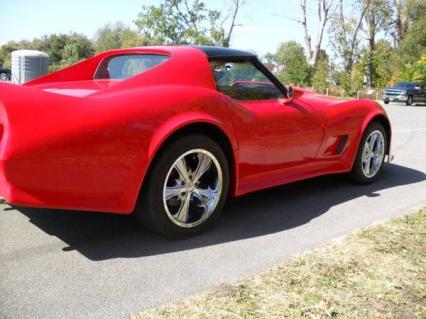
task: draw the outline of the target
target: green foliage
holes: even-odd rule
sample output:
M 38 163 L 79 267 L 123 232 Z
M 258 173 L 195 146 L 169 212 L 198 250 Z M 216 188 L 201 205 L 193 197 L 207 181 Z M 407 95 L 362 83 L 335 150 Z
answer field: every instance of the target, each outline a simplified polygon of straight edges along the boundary
M 62 50 L 61 55 L 61 59 L 59 62 L 58 68 L 66 67 L 67 66 L 78 62 L 93 55 L 94 54 L 94 50 L 92 42 L 85 36 L 76 34 L 72 34 L 74 35 L 69 36 Z
M 277 73 L 278 78 L 285 84 L 292 84 L 302 86 L 311 85 L 311 76 L 312 70 L 306 60 L 304 49 L 297 41 L 289 41 L 281 44 L 275 54 L 270 54 L 268 57 L 270 60 L 275 66 L 274 68 Z
M 409 17 L 411 24 L 410 28 L 408 30 L 405 34 L 398 53 L 400 55 L 402 63 L 410 63 L 412 64 L 416 62 L 426 50 L 426 0 L 418 0 L 413 2 L 409 8 Z
M 424 79 L 423 73 L 424 71 L 422 61 L 423 56 L 426 54 L 426 19 L 424 18 L 426 15 L 426 1 L 422 0 L 414 0 L 409 1 L 406 9 L 407 13 L 407 18 L 411 25 L 405 33 L 399 48 L 394 51 L 392 56 L 390 65 L 392 66 L 392 78 L 391 82 L 395 82 L 403 80 L 410 81 Z
M 313 73 L 312 80 L 312 84 L 314 88 L 326 88 L 330 85 L 329 76 L 330 70 L 328 58 L 325 53 L 320 55 L 316 64 L 315 69 Z
M 413 80 L 416 81 L 426 82 L 426 53 L 424 53 L 419 61 L 417 61 L 414 67 L 414 73 Z
M 315 66 L 309 66 L 303 48 L 299 43 L 292 41 L 282 43 L 275 53 L 268 53 L 264 58 L 266 66 L 277 74 L 282 83 L 303 86 L 313 86 L 318 89 L 323 89 L 333 84 L 341 84 L 347 94 L 354 95 L 364 84 L 365 75 L 368 74 L 368 83 L 375 87 L 382 88 L 401 80 L 425 80 L 426 28 L 426 0 L 359 0 L 352 2 L 346 1 L 345 6 L 336 11 L 328 26 L 330 45 L 335 60 L 331 61 L 322 50 Z M 138 30 L 134 30 L 122 23 L 107 24 L 98 30 L 93 40 L 89 40 L 86 36 L 76 33 L 48 35 L 28 41 L 11 41 L 0 47 L 0 64 L 10 68 L 12 51 L 20 49 L 33 49 L 47 52 L 50 57 L 50 72 L 77 62 L 99 52 L 112 49 L 158 44 L 196 44 L 228 46 L 233 27 L 238 26 L 235 19 L 239 7 L 244 1 L 232 1 L 236 10 L 233 15 L 208 8 L 203 0 L 161 0 L 156 5 L 144 6 L 134 22 Z M 365 16 L 360 19 L 363 6 L 368 3 L 370 7 L 365 12 Z M 229 32 L 224 30 L 224 26 L 230 19 L 232 23 Z M 350 11 L 343 13 L 348 5 Z
M 114 25 L 108 24 L 98 30 L 95 36 L 94 47 L 96 52 L 100 52 L 108 50 L 129 47 L 134 47 L 148 45 L 151 43 L 136 31 L 126 26 L 122 23 L 119 22 Z
M 374 69 L 373 67 L 374 75 L 374 80 L 373 84 L 375 88 L 376 87 L 382 88 L 387 86 L 390 84 L 392 77 L 392 64 L 391 60 L 394 52 L 394 50 L 388 40 L 381 39 L 376 43 L 375 50 L 373 53 L 373 61 Z
M 185 44 L 208 45 L 222 45 L 225 40 L 225 36 L 223 28 L 219 24 L 221 13 L 218 11 L 208 9 L 203 1 L 199 0 L 195 0 L 191 1 L 187 0 L 164 0 L 160 5 L 143 6 L 142 11 L 138 14 L 138 18 L 135 23 L 142 35 L 152 43 L 163 44 Z
M 425 82 L 426 84 L 426 51 L 419 60 L 412 64 L 406 64 L 405 66 L 399 75 L 399 76 L 398 80 L 409 81 L 418 81 Z
M 0 64 L 1 64 L 6 68 L 10 68 L 11 66 L 11 53 L 16 50 L 25 49 L 35 49 L 32 42 L 31 42 L 24 40 L 19 42 L 15 41 L 10 41 L 3 45 L 0 49 Z
M 53 71 L 77 62 L 93 55 L 94 51 L 92 43 L 86 36 L 75 33 L 68 34 L 55 34 L 43 37 L 39 39 L 37 38 L 30 42 L 26 41 L 15 42 L 13 41 L 7 43 L 0 48 L 0 63 L 3 63 L 5 67 L 10 67 L 11 61 L 11 52 L 21 49 L 30 49 L 39 50 L 45 52 L 49 55 L 49 70 Z
M 356 37 L 357 20 L 353 17 L 349 19 L 342 24 L 340 20 L 333 17 L 330 24 L 329 31 L 330 42 L 334 52 L 337 57 L 342 61 L 342 65 L 344 69 L 350 70 L 354 62 L 359 58 L 361 51 L 361 42 L 359 38 L 360 37 Z
M 354 63 L 354 64 L 350 73 L 346 72 L 341 73 L 340 78 L 340 82 L 342 86 L 345 91 L 346 95 L 351 96 L 353 97 L 357 95 L 358 90 L 362 89 L 364 77 L 364 65 L 359 62 Z

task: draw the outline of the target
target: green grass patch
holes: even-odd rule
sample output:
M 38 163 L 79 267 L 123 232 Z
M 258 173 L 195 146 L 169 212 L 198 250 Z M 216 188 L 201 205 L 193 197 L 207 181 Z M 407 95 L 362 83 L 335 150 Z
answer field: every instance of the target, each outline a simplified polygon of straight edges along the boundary
M 289 261 L 269 269 L 264 272 L 250 276 L 233 285 L 223 284 L 213 291 L 204 293 L 157 309 L 146 311 L 131 317 L 136 319 L 151 318 L 426 318 L 426 207 L 413 214 L 359 231 L 325 246 L 303 254 Z

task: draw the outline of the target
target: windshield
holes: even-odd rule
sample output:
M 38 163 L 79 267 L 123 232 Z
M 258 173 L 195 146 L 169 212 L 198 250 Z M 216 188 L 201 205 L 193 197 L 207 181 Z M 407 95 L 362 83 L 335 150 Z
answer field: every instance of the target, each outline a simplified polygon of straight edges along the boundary
M 409 82 L 400 82 L 396 84 L 395 83 L 394 88 L 398 88 L 411 89 L 415 87 L 416 85 L 415 83 Z

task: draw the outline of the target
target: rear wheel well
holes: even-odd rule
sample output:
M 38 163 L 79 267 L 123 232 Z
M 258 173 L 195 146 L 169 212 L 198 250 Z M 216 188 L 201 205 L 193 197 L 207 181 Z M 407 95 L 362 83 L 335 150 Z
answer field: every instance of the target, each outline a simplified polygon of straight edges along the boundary
M 383 115 L 378 115 L 371 120 L 369 124 L 373 123 L 371 122 L 376 122 L 382 124 L 386 132 L 388 143 L 387 142 L 387 147 L 386 154 L 390 155 L 388 154 L 390 153 L 391 135 L 392 135 L 390 123 L 388 119 Z
M 150 177 L 150 173 L 152 170 L 153 165 L 155 165 L 156 159 L 168 146 L 180 138 L 187 135 L 196 134 L 203 135 L 212 139 L 219 144 L 225 154 L 228 162 L 230 173 L 230 185 L 229 190 L 231 194 L 235 188 L 236 182 L 235 161 L 234 154 L 231 142 L 227 136 L 221 129 L 214 125 L 209 123 L 193 123 L 195 124 L 190 124 L 183 127 L 174 132 L 163 142 L 151 161 L 147 174 L 146 173 L 142 186 L 142 190 L 145 183 Z

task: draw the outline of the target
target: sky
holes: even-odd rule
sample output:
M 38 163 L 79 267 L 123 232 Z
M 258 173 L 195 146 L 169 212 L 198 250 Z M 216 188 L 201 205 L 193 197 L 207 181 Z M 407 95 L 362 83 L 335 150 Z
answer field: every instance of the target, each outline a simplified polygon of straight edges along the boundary
M 157 4 L 161 1 L 148 0 L 17 0 L 0 0 L 0 45 L 12 40 L 18 41 L 24 39 L 30 40 L 35 37 L 39 37 L 46 34 L 76 32 L 85 34 L 90 38 L 94 37 L 97 29 L 110 22 L 114 23 L 120 21 L 131 27 L 135 27 L 133 22 L 144 5 Z M 246 4 L 242 9 L 238 19 L 241 26 L 236 28 L 231 45 L 235 48 L 254 51 L 262 56 L 268 52 L 274 52 L 281 42 L 293 40 L 303 43 L 303 30 L 299 24 L 282 16 L 293 18 L 299 15 L 298 0 L 247 0 Z M 229 8 L 230 0 L 204 0 L 208 7 L 218 9 L 226 15 Z M 313 25 L 311 34 L 315 36 Z M 311 10 L 309 14 L 314 14 Z

